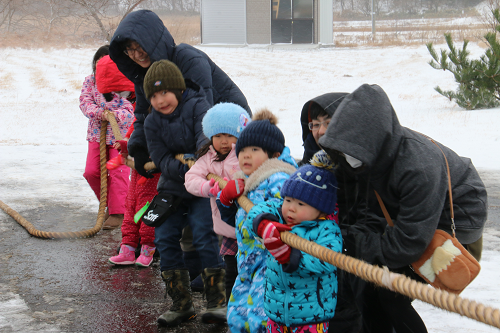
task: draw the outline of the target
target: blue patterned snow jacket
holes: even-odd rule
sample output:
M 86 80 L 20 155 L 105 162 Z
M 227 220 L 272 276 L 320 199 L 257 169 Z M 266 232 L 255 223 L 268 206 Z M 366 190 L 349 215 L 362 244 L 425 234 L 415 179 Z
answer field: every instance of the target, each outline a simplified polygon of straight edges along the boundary
M 292 249 L 289 264 L 282 265 L 267 251 L 267 263 L 265 297 L 264 309 L 269 318 L 276 322 L 287 326 L 319 323 L 327 321 L 334 316 L 337 299 L 338 284 L 337 279 L 337 268 L 332 265 L 299 250 Z M 340 228 L 334 221 L 322 219 L 311 221 L 305 221 L 292 227 L 291 233 L 340 253 L 343 245 Z M 257 237 L 257 228 L 262 219 L 274 220 L 284 224 L 282 213 L 282 202 L 267 202 L 258 204 L 251 209 L 245 222 L 245 227 L 250 230 L 253 237 Z
M 266 251 L 263 245 L 255 239 L 251 230 L 244 224 L 247 214 L 241 206 L 237 211 L 235 219 L 236 235 L 238 246 L 237 260 L 238 264 L 238 274 L 228 303 L 227 322 L 232 333 L 266 333 L 267 316 L 264 310 L 264 291 L 266 264 Z M 248 177 L 240 171 L 233 175 L 233 179 L 240 178 L 245 179 L 245 189 L 243 195 L 245 195 L 255 204 L 263 202 L 283 202 L 280 193 L 283 183 L 296 170 L 297 164 L 290 154 L 289 148 L 285 147 L 280 157 L 267 160 L 255 171 Z M 217 200 L 218 207 L 221 211 L 221 217 L 226 221 L 224 217 L 231 209 L 224 206 Z

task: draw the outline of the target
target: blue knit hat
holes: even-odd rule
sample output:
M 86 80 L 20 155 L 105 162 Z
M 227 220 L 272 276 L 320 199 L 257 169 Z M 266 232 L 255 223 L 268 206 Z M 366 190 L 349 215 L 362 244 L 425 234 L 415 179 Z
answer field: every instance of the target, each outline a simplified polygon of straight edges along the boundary
M 234 103 L 219 103 L 210 108 L 205 115 L 202 122 L 203 131 L 206 137 L 210 139 L 213 136 L 222 133 L 226 133 L 239 138 L 240 134 L 250 121 L 250 117 L 246 110 Z
M 328 157 L 319 156 L 317 152 L 312 161 L 312 165 L 307 164 L 302 166 L 287 179 L 282 186 L 281 193 L 282 197 L 288 196 L 302 201 L 324 213 L 329 214 L 333 213 L 335 209 L 337 200 L 337 181 L 333 171 L 333 165 Z
M 254 114 L 252 121 L 241 133 L 235 147 L 237 156 L 241 150 L 246 147 L 253 146 L 259 147 L 268 152 L 273 153 L 277 152 L 281 153 L 285 146 L 285 139 L 283 134 L 279 128 L 276 125 L 278 121 L 276 116 L 268 110 L 264 109 Z

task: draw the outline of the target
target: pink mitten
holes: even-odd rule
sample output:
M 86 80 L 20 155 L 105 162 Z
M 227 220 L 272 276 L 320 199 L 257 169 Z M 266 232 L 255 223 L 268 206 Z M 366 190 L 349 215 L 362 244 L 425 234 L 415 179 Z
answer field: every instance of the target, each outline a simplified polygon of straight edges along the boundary
M 201 194 L 204 196 L 202 197 L 213 196 L 211 194 L 211 190 L 212 190 L 216 181 L 214 180 L 216 179 L 211 179 L 208 181 L 206 181 L 202 184 L 201 189 Z

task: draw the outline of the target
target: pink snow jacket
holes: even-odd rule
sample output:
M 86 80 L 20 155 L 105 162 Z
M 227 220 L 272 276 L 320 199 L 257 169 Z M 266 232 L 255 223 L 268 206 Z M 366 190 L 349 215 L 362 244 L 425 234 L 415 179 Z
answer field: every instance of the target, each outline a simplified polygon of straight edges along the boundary
M 232 179 L 232 175 L 236 172 L 240 170 L 238 159 L 235 150 L 235 146 L 233 143 L 232 149 L 224 161 L 218 162 L 213 162 L 216 157 L 216 152 L 211 145 L 208 152 L 196 161 L 196 162 L 185 175 L 185 186 L 187 191 L 195 196 L 204 197 L 209 197 L 208 192 L 210 188 L 207 181 L 206 176 L 211 173 L 221 176 L 222 178 L 227 177 L 228 179 Z M 216 197 L 210 197 L 212 212 L 214 232 L 223 236 L 234 239 L 236 238 L 235 232 L 235 228 L 221 220 L 220 213 L 216 203 Z
M 132 124 L 134 120 L 133 107 L 131 103 L 125 98 L 120 97 L 118 94 L 113 93 L 113 99 L 107 103 L 105 97 L 98 91 L 95 80 L 94 75 L 91 75 L 86 77 L 82 87 L 80 98 L 80 108 L 82 112 L 89 120 L 87 134 L 87 141 L 92 142 L 100 142 L 100 132 L 102 115 L 105 108 L 114 113 L 118 125 L 123 138 L 128 129 Z M 110 123 L 107 127 L 106 141 L 107 145 L 111 145 L 115 142 Z

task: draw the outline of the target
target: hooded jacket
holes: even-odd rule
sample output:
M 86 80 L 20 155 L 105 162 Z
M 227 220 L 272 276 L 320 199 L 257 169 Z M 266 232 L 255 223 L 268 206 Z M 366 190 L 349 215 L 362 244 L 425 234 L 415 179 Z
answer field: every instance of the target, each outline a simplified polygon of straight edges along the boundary
M 151 115 L 147 117 L 144 127 L 146 132 L 147 146 L 154 164 L 161 170 L 161 176 L 157 186 L 158 192 L 166 193 L 186 198 L 193 198 L 192 194 L 188 193 L 184 187 L 186 168 L 184 164 L 174 157 L 178 154 L 193 154 L 207 142 L 207 139 L 203 133 L 202 122 L 203 117 L 210 107 L 207 102 L 201 89 L 189 81 L 186 81 L 187 88 L 183 94 L 182 100 L 171 114 L 165 115 L 153 109 Z
M 302 109 L 300 118 L 302 130 L 302 137 L 304 149 L 303 157 L 300 165 L 308 163 L 315 153 L 322 149 L 317 144 L 308 125 L 312 120 L 310 114 L 310 109 L 312 104 L 315 103 L 325 110 L 325 111 L 329 116 L 331 118 L 340 103 L 348 93 L 327 93 L 322 95 L 321 95 L 314 98 L 305 103 Z
M 463 244 L 473 243 L 481 237 L 487 215 L 487 195 L 484 185 L 470 159 L 458 156 L 454 151 L 438 143 L 439 147 L 423 135 L 400 125 L 395 112 L 386 94 L 379 86 L 364 84 L 344 99 L 337 109 L 325 134 L 318 142 L 332 157 L 337 151 L 351 156 L 363 162 L 361 168 L 351 169 L 344 159 L 340 159 L 340 168 L 355 176 L 363 189 L 360 194 L 365 196 L 367 207 L 360 206 L 357 222 L 349 228 L 344 240 L 352 245 L 350 254 L 369 262 L 387 266 L 391 268 L 400 268 L 418 260 L 430 242 L 436 229 L 439 228 L 451 233 L 450 209 L 448 198 L 448 175 L 443 151 L 449 164 L 454 208 L 457 239 Z M 388 227 L 374 194 L 374 190 L 379 193 L 394 223 L 394 227 Z
M 135 84 L 136 102 L 134 132 L 128 143 L 129 147 L 136 145 L 146 147 L 143 125 L 145 119 L 148 114 L 150 103 L 144 95 L 143 82 L 147 70 L 134 62 L 130 57 L 123 52 L 123 43 L 127 40 L 135 40 L 149 56 L 152 63 L 159 60 L 167 59 L 176 64 L 181 71 L 185 79 L 189 79 L 202 87 L 206 95 L 209 106 L 222 102 L 232 102 L 241 106 L 251 114 L 245 97 L 241 91 L 225 72 L 221 69 L 203 52 L 187 44 L 176 45 L 172 36 L 158 16 L 150 10 L 139 10 L 129 14 L 121 21 L 112 38 L 109 49 L 110 57 L 117 65 L 120 71 Z

